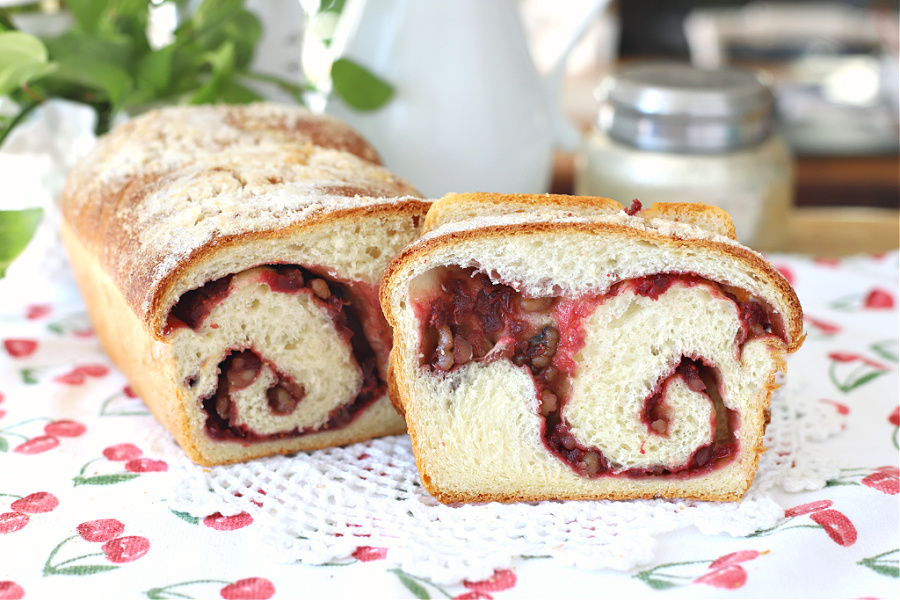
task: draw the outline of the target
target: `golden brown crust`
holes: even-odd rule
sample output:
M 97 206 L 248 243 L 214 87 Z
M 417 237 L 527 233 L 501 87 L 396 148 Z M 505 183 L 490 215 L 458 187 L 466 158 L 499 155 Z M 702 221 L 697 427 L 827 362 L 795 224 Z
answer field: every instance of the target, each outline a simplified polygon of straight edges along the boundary
M 688 223 L 727 237 L 733 240 L 738 240 L 731 216 L 723 209 L 719 207 L 702 203 L 670 203 L 656 202 L 648 208 L 640 210 L 640 215 L 644 218 L 661 218 L 676 222 Z
M 173 335 L 163 334 L 168 312 L 181 294 L 207 282 L 263 264 L 295 263 L 328 270 L 332 276 L 365 286 L 375 285 L 388 258 L 415 235 L 429 205 L 412 186 L 379 166 L 374 150 L 345 124 L 301 109 L 264 105 L 240 107 L 188 107 L 157 111 L 129 122 L 101 139 L 92 154 L 72 170 L 62 197 L 62 234 L 93 322 L 104 348 L 154 414 L 196 463 L 208 465 L 233 463 L 258 457 L 340 445 L 406 431 L 386 394 L 364 410 L 361 416 L 342 428 L 245 444 L 239 441 L 217 442 L 206 434 L 200 403 L 186 388 Z M 212 366 L 222 357 L 210 356 Z
M 505 225 L 496 225 L 475 229 L 454 231 L 409 246 L 388 264 L 382 281 L 388 283 L 398 271 L 403 270 L 419 257 L 430 253 L 439 248 L 453 245 L 464 240 L 484 239 L 526 235 L 541 235 L 553 233 L 580 232 L 591 234 L 619 235 L 673 248 L 681 248 L 689 245 L 718 254 L 725 258 L 743 263 L 755 273 L 766 284 L 778 289 L 786 300 L 790 309 L 785 323 L 786 351 L 790 353 L 796 351 L 804 341 L 802 308 L 793 289 L 783 276 L 759 255 L 740 246 L 702 239 L 688 240 L 672 238 L 653 231 L 635 229 L 629 226 L 602 222 L 530 222 Z M 397 326 L 397 320 L 390 297 L 390 285 L 382 285 L 380 296 L 383 310 L 388 321 L 392 326 Z
M 588 216 L 598 214 L 606 214 L 624 209 L 622 205 L 614 200 L 603 197 L 545 194 L 541 195 L 527 194 L 467 193 L 463 194 L 448 194 L 433 203 L 426 217 L 423 229 L 425 233 L 447 223 L 477 216 L 526 213 L 548 208 L 569 211 L 574 215 Z
M 355 211 L 362 217 L 385 209 L 423 215 L 428 206 L 413 187 L 376 164 L 377 156 L 363 139 L 339 121 L 299 109 L 274 109 L 266 104 L 246 107 L 197 107 L 155 112 L 128 123 L 101 139 L 96 150 L 71 172 L 61 198 L 62 216 L 84 245 L 97 256 L 134 311 L 160 340 L 169 292 L 173 282 L 196 263 L 229 246 L 269 239 Z M 209 119 L 227 122 L 234 128 L 209 139 L 182 139 L 189 135 L 173 129 L 183 126 L 208 127 Z M 155 135 L 162 138 L 147 147 L 142 142 Z M 180 152 L 165 153 L 168 146 L 180 144 Z M 223 138 L 231 143 L 223 149 Z M 196 217 L 183 216 L 191 210 Z

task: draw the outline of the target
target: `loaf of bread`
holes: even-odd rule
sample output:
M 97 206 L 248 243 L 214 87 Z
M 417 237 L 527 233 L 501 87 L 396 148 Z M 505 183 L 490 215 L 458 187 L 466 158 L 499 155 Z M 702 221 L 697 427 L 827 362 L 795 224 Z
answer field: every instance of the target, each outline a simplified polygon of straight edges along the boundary
M 644 211 L 636 201 L 628 210 L 610 199 L 545 195 L 451 194 L 435 202 L 427 215 L 424 235 L 401 252 L 387 268 L 381 290 L 382 308 L 395 333 L 389 382 L 399 410 L 405 414 L 422 485 L 441 502 L 626 499 L 659 497 L 730 501 L 740 499 L 753 480 L 762 451 L 770 398 L 787 355 L 803 342 L 801 306 L 788 282 L 758 254 L 736 242 L 732 222 L 722 209 L 691 203 L 656 204 Z
M 154 111 L 127 122 L 100 140 L 94 150 L 71 172 L 62 195 L 62 235 L 96 331 L 106 351 L 127 377 L 132 387 L 195 462 L 206 465 L 231 463 L 268 455 L 338 445 L 405 431 L 405 424 L 387 398 L 387 362 L 392 336 L 378 304 L 378 284 L 388 260 L 419 234 L 428 205 L 413 187 L 381 167 L 374 149 L 342 122 L 301 109 L 261 103 L 247 106 L 183 107 Z

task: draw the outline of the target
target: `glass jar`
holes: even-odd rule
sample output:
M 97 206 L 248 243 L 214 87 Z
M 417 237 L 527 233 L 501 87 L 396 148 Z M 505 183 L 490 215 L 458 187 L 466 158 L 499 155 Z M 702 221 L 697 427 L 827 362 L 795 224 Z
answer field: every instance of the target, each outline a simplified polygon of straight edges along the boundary
M 793 158 L 786 144 L 773 132 L 774 102 L 771 92 L 752 72 L 736 69 L 700 70 L 683 63 L 651 62 L 626 66 L 604 80 L 598 88 L 599 111 L 597 123 L 586 136 L 576 158 L 575 193 L 609 197 L 627 206 L 636 198 L 646 207 L 656 202 L 701 202 L 722 207 L 731 215 L 740 242 L 759 250 L 776 250 L 784 247 L 788 215 L 793 195 Z

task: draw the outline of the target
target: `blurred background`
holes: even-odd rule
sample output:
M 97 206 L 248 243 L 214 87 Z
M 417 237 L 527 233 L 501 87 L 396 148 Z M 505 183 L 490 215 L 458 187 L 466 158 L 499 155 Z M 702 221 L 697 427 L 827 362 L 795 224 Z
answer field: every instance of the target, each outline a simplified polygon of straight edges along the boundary
M 38 91 L 75 90 L 98 111 L 101 126 L 165 103 L 249 101 L 258 98 L 302 103 L 346 119 L 374 143 L 389 167 L 434 198 L 448 191 L 574 192 L 587 138 L 601 125 L 603 81 L 627 66 L 664 58 L 703 69 L 741 67 L 754 73 L 772 92 L 774 129 L 789 151 L 788 211 L 769 214 L 769 224 L 787 229 L 779 249 L 830 254 L 900 247 L 900 92 L 898 88 L 900 0 L 213 0 L 0 0 L 8 25 L 44 38 L 52 62 L 67 58 L 65 88 L 52 88 L 54 74 L 12 91 L 21 113 Z M 19 124 L 16 111 L 0 97 L 0 116 Z M 24 135 L 12 135 L 2 150 L 27 147 Z M 137 4 L 150 13 L 123 24 L 116 12 L 138 14 Z M 48 60 L 35 53 L 36 70 Z

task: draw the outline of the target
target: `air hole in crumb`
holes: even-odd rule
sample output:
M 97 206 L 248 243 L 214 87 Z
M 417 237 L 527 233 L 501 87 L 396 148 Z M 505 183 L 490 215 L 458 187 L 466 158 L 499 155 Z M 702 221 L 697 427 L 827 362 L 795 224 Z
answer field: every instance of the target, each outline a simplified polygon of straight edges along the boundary
M 373 246 L 371 246 L 366 249 L 366 253 L 371 257 L 374 258 L 378 258 L 380 257 L 382 253 L 380 248 Z

